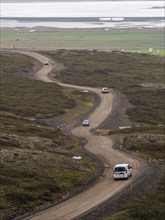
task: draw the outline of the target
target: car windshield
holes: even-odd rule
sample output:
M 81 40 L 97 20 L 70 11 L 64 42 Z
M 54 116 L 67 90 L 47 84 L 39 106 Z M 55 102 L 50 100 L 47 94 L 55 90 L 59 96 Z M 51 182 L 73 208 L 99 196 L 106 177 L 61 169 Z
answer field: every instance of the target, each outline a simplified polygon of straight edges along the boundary
M 125 167 L 116 167 L 115 170 L 115 172 L 118 172 L 125 171 Z

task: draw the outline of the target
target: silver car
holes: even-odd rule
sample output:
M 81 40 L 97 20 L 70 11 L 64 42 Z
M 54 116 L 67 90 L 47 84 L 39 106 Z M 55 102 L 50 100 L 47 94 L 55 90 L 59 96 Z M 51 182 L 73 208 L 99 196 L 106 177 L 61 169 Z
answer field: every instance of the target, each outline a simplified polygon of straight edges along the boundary
M 48 61 L 44 61 L 43 64 L 44 65 L 49 65 L 49 62 Z
M 90 123 L 88 119 L 84 119 L 86 120 L 83 120 L 82 125 L 85 126 L 89 126 L 90 124 Z
M 109 93 L 109 88 L 105 87 L 103 87 L 101 91 L 103 92 L 101 93 Z

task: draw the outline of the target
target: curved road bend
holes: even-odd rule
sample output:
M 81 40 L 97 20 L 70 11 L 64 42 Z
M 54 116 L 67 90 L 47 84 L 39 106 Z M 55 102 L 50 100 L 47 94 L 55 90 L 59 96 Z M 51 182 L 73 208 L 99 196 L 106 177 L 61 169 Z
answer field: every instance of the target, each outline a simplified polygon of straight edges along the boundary
M 137 160 L 126 154 L 112 148 L 112 141 L 109 136 L 99 136 L 95 135 L 90 132 L 91 129 L 97 127 L 101 122 L 105 120 L 107 116 L 112 112 L 112 106 L 116 101 L 111 93 L 107 94 L 101 94 L 100 90 L 95 88 L 85 87 L 66 84 L 60 83 L 53 81 L 48 77 L 48 73 L 54 68 L 56 68 L 58 64 L 46 57 L 37 53 L 33 52 L 18 52 L 36 59 L 43 63 L 44 60 L 48 60 L 51 65 L 43 66 L 35 75 L 35 79 L 50 83 L 57 83 L 62 86 L 71 87 L 77 89 L 86 90 L 94 92 L 98 94 L 101 100 L 100 104 L 90 116 L 89 118 L 91 125 L 90 127 L 77 127 L 72 130 L 72 133 L 77 136 L 86 138 L 88 142 L 85 146 L 86 149 L 96 155 L 103 163 L 105 167 L 103 174 L 92 187 L 87 189 L 79 194 L 57 205 L 37 213 L 29 217 L 24 218 L 26 219 L 37 220 L 70 220 L 95 207 L 108 199 L 121 191 L 126 187 L 132 184 L 138 177 L 144 168 L 143 169 L 144 164 L 142 164 Z M 115 163 L 129 162 L 133 168 L 133 176 L 127 181 L 114 181 L 112 174 L 112 168 Z

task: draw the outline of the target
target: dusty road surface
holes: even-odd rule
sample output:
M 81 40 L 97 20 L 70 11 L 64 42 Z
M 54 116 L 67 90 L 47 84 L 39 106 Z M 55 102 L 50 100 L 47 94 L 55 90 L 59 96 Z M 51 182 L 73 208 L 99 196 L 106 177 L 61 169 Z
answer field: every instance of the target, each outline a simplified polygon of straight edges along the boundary
M 72 87 L 78 89 L 91 91 L 97 93 L 100 97 L 101 103 L 94 111 L 89 118 L 91 124 L 90 127 L 77 127 L 72 130 L 72 133 L 77 136 L 86 138 L 88 143 L 85 146 L 86 149 L 94 154 L 103 162 L 104 166 L 104 171 L 101 177 L 99 177 L 95 184 L 89 188 L 77 195 L 55 206 L 51 207 L 47 209 L 25 218 L 25 219 L 38 220 L 70 220 L 75 218 L 79 216 L 83 213 L 95 207 L 110 198 L 114 195 L 118 193 L 128 186 L 132 187 L 132 184 L 138 179 L 140 175 L 143 171 L 145 172 L 146 167 L 143 163 L 120 151 L 112 148 L 112 140 L 107 136 L 97 136 L 93 134 L 90 130 L 96 127 L 103 121 L 104 121 L 114 108 L 114 106 L 117 106 L 117 101 L 111 92 L 108 94 L 102 94 L 99 89 L 94 88 L 75 86 L 61 83 L 57 83 L 62 86 Z M 50 65 L 45 66 L 40 70 L 36 73 L 35 77 L 37 80 L 41 80 L 48 83 L 56 83 L 48 78 L 48 73 L 54 68 L 59 68 L 58 64 L 40 54 L 33 52 L 20 52 L 26 55 L 30 56 L 42 62 L 45 60 L 49 61 Z M 117 163 L 126 163 L 126 162 L 130 163 L 133 168 L 133 176 L 129 180 L 125 181 L 114 181 L 112 167 Z

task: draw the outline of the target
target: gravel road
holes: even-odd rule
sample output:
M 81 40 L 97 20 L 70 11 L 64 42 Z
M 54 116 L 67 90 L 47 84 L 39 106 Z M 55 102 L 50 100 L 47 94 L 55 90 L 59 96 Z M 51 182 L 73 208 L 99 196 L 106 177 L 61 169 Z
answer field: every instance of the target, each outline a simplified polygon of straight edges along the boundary
M 44 66 L 34 75 L 37 80 L 41 80 L 47 83 L 57 83 L 62 86 L 71 87 L 76 89 L 92 91 L 99 95 L 100 99 L 100 104 L 94 111 L 89 118 L 91 124 L 90 127 L 84 127 L 80 126 L 72 129 L 72 133 L 78 137 L 83 137 L 87 139 L 87 143 L 85 147 L 88 151 L 97 156 L 102 162 L 104 166 L 104 170 L 102 174 L 93 185 L 82 192 L 71 198 L 63 202 L 37 213 L 27 217 L 24 219 L 39 220 L 68 220 L 77 218 L 83 214 L 94 208 L 113 197 L 122 191 L 126 188 L 131 190 L 133 184 L 148 172 L 149 166 L 143 161 L 135 158 L 121 151 L 112 148 L 113 142 L 109 136 L 98 136 L 92 133 L 90 129 L 96 128 L 102 122 L 111 114 L 113 108 L 114 112 L 114 106 L 118 106 L 117 103 L 118 101 L 113 94 L 114 93 L 104 94 L 101 93 L 100 89 L 87 87 L 83 87 L 65 84 L 58 82 L 53 81 L 48 77 L 48 73 L 54 68 L 59 68 L 58 64 L 46 57 L 37 53 L 33 52 L 25 52 L 21 51 L 20 53 L 30 56 L 38 60 L 43 63 L 43 61 L 48 60 L 49 64 Z M 127 162 L 131 164 L 133 168 L 133 176 L 129 180 L 125 181 L 113 181 L 113 166 L 117 163 L 127 163 Z

